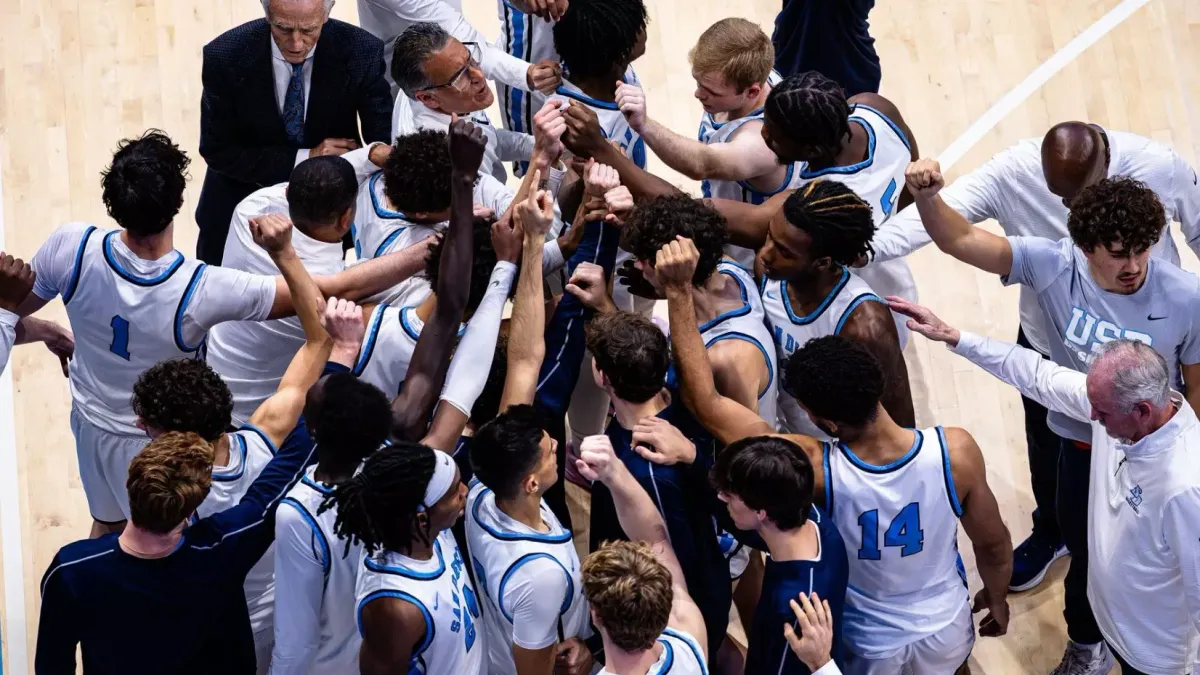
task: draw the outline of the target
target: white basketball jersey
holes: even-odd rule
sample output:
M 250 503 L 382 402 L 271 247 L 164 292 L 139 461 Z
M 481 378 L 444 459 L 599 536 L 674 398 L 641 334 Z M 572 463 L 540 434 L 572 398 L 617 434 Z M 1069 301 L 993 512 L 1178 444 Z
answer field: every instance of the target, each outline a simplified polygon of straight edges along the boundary
M 380 388 L 389 399 L 399 394 L 409 367 L 412 355 L 424 325 L 423 321 L 417 316 L 416 307 L 397 307 L 384 303 L 376 306 L 366 330 L 358 358 L 352 371 L 359 379 Z M 460 328 L 459 333 L 460 338 L 464 328 Z
M 514 627 L 512 608 L 505 605 L 506 585 L 517 570 L 531 561 L 543 559 L 557 564 L 566 580 L 566 588 L 558 618 L 560 640 L 573 637 L 584 639 L 590 636 L 588 605 L 583 596 L 579 562 L 570 530 L 563 526 L 543 500 L 541 507 L 542 518 L 550 528 L 548 533 L 538 532 L 504 514 L 496 505 L 494 493 L 479 481 L 473 480 L 467 500 L 466 532 L 476 581 L 486 601 L 487 610 L 484 614 L 490 664 L 489 673 L 517 673 L 512 651 Z
M 706 179 L 701 182 L 702 193 L 705 198 L 718 198 L 734 200 L 752 204 L 760 204 L 781 191 L 793 188 L 798 181 L 798 166 L 794 163 L 787 166 L 785 177 L 775 189 L 764 192 L 752 186 L 746 181 L 734 181 L 714 179 Z M 726 142 L 747 123 L 755 123 L 756 127 L 760 126 L 764 115 L 764 108 L 760 107 L 740 118 L 718 122 L 711 113 L 702 113 L 697 139 L 708 145 Z M 725 253 L 745 268 L 753 269 L 756 251 L 728 243 L 725 248 Z M 770 86 L 776 86 L 783 78 L 772 69 L 767 81 Z M 760 133 L 759 129 L 751 132 L 747 129 L 746 133 Z
M 447 529 L 441 532 L 434 541 L 432 559 L 421 561 L 392 551 L 381 551 L 364 559 L 357 582 L 357 614 L 360 622 L 364 607 L 375 599 L 396 598 L 409 602 L 421 610 L 426 622 L 425 637 L 413 652 L 408 672 L 426 675 L 482 675 L 486 672 L 486 636 L 477 626 L 480 616 L 480 606 L 469 575 L 451 532 Z
M 356 629 L 356 605 L 355 598 L 357 578 L 364 555 L 361 544 L 352 544 L 346 554 L 346 540 L 339 538 L 334 532 L 334 525 L 337 515 L 336 505 L 322 513 L 318 513 L 322 503 L 334 489 L 314 480 L 314 466 L 308 469 L 299 483 L 294 486 L 280 503 L 280 508 L 292 508 L 299 512 L 312 529 L 312 544 L 314 553 L 323 564 L 324 584 L 321 608 L 319 642 L 310 672 L 316 675 L 332 675 L 358 672 L 358 655 L 362 639 Z
M 694 638 L 686 633 L 667 627 L 656 641 L 664 648 L 658 659 L 649 668 L 646 675 L 709 675 L 705 656 Z M 598 675 L 613 675 L 606 669 L 602 669 Z
M 521 12 L 503 0 L 498 0 L 498 9 L 501 32 L 496 44 L 507 53 L 530 64 L 535 64 L 543 60 L 562 61 L 554 46 L 553 28 L 556 22 L 544 20 L 534 15 Z M 533 134 L 532 118 L 546 100 L 546 96 L 537 91 L 527 92 L 496 82 L 501 96 L 500 105 L 505 128 L 517 132 Z
M 909 141 L 903 131 L 880 111 L 862 104 L 853 104 L 849 123 L 861 125 L 868 132 L 868 157 L 853 165 L 809 171 L 806 164 L 801 165 L 796 185 L 802 185 L 820 178 L 838 181 L 852 188 L 854 192 L 871 206 L 875 226 L 880 227 L 894 214 L 896 205 L 905 187 L 904 173 L 911 160 Z M 909 299 L 916 299 L 916 285 L 906 261 L 902 257 L 884 262 L 872 263 L 854 272 L 883 296 L 895 295 Z M 895 319 L 902 346 L 906 344 L 908 332 L 905 318 L 896 314 Z
M 953 622 L 969 600 L 965 574 L 957 544 L 958 520 L 962 513 L 953 482 L 948 450 L 941 426 L 918 431 L 912 447 L 904 457 L 885 466 L 868 465 L 843 443 L 825 443 L 823 462 L 827 511 L 831 514 L 846 545 L 850 565 L 842 637 L 853 652 L 866 658 L 878 658 L 937 632 Z
M 228 464 L 223 467 L 213 467 L 210 491 L 196 511 L 198 517 L 204 518 L 236 506 L 245 495 L 251 485 L 274 456 L 277 449 L 262 431 L 250 425 L 245 425 L 235 432 L 228 434 L 230 443 Z M 274 544 L 272 544 L 247 575 L 243 585 L 253 631 L 258 633 L 272 626 L 274 599 Z
M 746 341 L 758 348 L 766 362 L 769 380 L 758 396 L 758 414 L 774 427 L 778 426 L 777 404 L 778 364 L 776 352 L 772 345 L 772 334 L 767 324 L 762 299 L 755 286 L 751 273 L 734 263 L 723 261 L 716 266 L 718 273 L 726 275 L 736 281 L 740 288 L 743 306 L 725 313 L 701 325 L 699 329 L 707 349 L 720 342 L 731 339 Z
M 884 302 L 867 283 L 843 267 L 841 278 L 830 293 L 812 313 L 802 316 L 795 312 L 787 295 L 787 281 L 765 279 L 761 291 L 767 320 L 774 340 L 778 361 L 782 365 L 792 353 L 814 338 L 838 334 L 854 309 L 866 301 Z M 814 425 L 795 399 L 780 387 L 779 396 L 780 424 L 784 432 L 802 434 L 828 440 L 829 436 Z
M 71 394 L 76 407 L 88 422 L 110 433 L 138 436 L 145 434 L 135 426 L 136 416 L 129 404 L 134 385 L 142 372 L 163 360 L 174 358 L 202 358 L 205 335 L 183 317 L 207 265 L 175 251 L 172 262 L 154 278 L 143 277 L 126 268 L 111 250 L 120 231 L 104 231 L 90 225 L 84 232 L 75 255 L 74 270 L 62 295 L 75 341 L 74 357 L 69 364 Z

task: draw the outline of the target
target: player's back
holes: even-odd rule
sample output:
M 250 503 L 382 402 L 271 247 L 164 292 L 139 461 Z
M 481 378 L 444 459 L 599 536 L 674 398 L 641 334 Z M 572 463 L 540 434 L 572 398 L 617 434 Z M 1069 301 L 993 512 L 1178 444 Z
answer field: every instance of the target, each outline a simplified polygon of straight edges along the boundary
M 646 675 L 708 675 L 709 671 L 706 657 L 693 636 L 667 626 L 656 641 L 663 648 L 658 658 L 646 671 Z M 602 669 L 598 675 L 612 675 L 608 669 Z
M 759 391 L 757 413 L 773 427 L 778 427 L 777 408 L 777 386 L 779 369 L 771 331 L 767 326 L 764 306 L 751 274 L 748 270 L 730 261 L 723 261 L 718 264 L 717 271 L 735 281 L 741 291 L 742 307 L 728 311 L 701 325 L 699 329 L 707 349 L 725 340 L 739 340 L 747 342 L 758 348 L 765 362 L 768 373 L 768 383 Z M 747 368 L 746 373 L 755 372 Z
M 788 292 L 788 281 L 763 279 L 760 291 L 767 321 L 774 341 L 778 362 L 782 365 L 790 355 L 813 338 L 839 334 L 853 311 L 864 302 L 885 302 L 874 292 L 869 284 L 844 267 L 839 280 L 817 308 L 804 315 L 794 308 Z M 781 427 L 789 433 L 803 434 L 827 440 L 828 435 L 814 425 L 795 399 L 781 388 L 778 396 Z
M 352 372 L 363 381 L 378 387 L 390 399 L 398 395 L 402 387 L 418 340 L 424 325 L 418 314 L 416 306 L 399 307 L 384 303 L 374 308 L 370 316 L 360 351 Z
M 529 588 L 528 574 L 532 569 L 537 574 L 552 574 L 556 580 L 565 579 L 565 591 L 555 600 L 559 603 L 556 614 L 559 640 L 574 637 L 585 639 L 591 635 L 588 605 L 583 596 L 579 562 L 571 531 L 563 526 L 543 499 L 541 506 L 542 518 L 549 528 L 548 532 L 539 532 L 511 518 L 499 509 L 493 492 L 476 479 L 472 483 L 467 500 L 466 530 L 476 585 L 486 599 L 487 609 L 484 614 L 490 665 L 488 673 L 516 673 L 516 665 L 513 656 L 515 611 L 512 600 L 522 591 L 509 592 L 523 582 Z M 536 599 L 528 598 L 529 602 L 540 607 Z M 522 644 L 527 650 L 535 646 Z
M 426 638 L 413 650 L 408 672 L 426 675 L 482 675 L 486 672 L 486 634 L 479 630 L 480 606 L 472 583 L 457 545 L 450 530 L 443 530 L 434 540 L 432 558 L 422 561 L 392 551 L 381 551 L 363 559 L 356 586 L 357 616 L 361 618 L 365 605 L 380 599 L 399 598 L 412 604 L 422 611 L 426 622 Z
M 847 645 L 858 655 L 874 659 L 944 629 L 959 616 L 968 597 L 965 574 L 957 547 L 958 519 L 962 512 L 954 487 L 946 441 L 941 426 L 915 431 L 913 445 L 903 457 L 884 466 L 868 465 L 843 443 L 825 444 L 823 465 L 827 508 L 842 535 L 851 567 L 843 633 Z

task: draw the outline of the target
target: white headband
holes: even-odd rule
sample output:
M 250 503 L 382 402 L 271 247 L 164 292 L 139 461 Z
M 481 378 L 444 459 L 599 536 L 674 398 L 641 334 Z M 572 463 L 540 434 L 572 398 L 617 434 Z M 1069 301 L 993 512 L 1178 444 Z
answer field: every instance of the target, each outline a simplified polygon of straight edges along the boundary
M 440 499 L 446 495 L 454 484 L 457 466 L 450 455 L 440 450 L 432 449 L 435 456 L 435 469 L 426 488 L 421 508 L 422 511 L 437 503 Z

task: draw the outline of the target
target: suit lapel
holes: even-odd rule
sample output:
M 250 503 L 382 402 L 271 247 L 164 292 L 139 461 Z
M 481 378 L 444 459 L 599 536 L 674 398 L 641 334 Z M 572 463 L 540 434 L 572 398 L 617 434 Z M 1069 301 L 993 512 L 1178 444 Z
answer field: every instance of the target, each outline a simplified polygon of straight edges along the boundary
M 247 63 L 252 64 L 246 69 L 245 90 L 254 110 L 261 111 L 262 118 L 278 137 L 286 138 L 286 131 L 276 98 L 271 42 L 272 38 L 269 27 L 264 20 L 260 34 L 255 34 Z
M 309 129 L 330 129 L 334 120 L 327 119 L 330 112 L 336 109 L 336 101 L 343 93 L 346 75 L 336 36 L 329 33 L 337 32 L 331 19 L 325 26 L 313 57 L 312 76 L 309 90 L 305 121 L 305 138 L 314 146 L 324 140 L 310 135 Z

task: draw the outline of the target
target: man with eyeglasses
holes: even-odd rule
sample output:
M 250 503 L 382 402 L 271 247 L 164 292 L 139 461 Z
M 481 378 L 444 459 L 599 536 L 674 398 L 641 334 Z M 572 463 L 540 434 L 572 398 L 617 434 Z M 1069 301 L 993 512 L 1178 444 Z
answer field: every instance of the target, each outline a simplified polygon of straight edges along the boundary
M 389 141 L 391 99 L 384 72 L 382 43 L 363 29 L 328 18 L 334 0 L 261 0 L 267 16 L 233 28 L 206 44 L 203 55 L 200 151 L 208 166 L 196 213 L 200 233 L 196 249 L 197 257 L 211 264 L 220 265 L 233 212 L 239 202 L 259 188 L 287 181 L 294 167 L 309 156 L 340 155 L 370 142 Z

